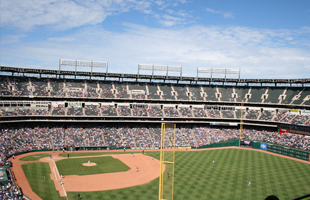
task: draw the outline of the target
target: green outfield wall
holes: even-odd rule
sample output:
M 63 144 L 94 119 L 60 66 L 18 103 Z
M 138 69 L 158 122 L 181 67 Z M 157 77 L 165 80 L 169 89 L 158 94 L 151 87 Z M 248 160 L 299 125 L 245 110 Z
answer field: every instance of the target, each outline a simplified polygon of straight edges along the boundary
M 310 151 L 303 150 L 286 146 L 265 142 L 258 141 L 254 141 L 253 146 L 253 148 L 258 149 L 260 149 L 275 153 L 291 157 L 308 161 L 310 161 Z

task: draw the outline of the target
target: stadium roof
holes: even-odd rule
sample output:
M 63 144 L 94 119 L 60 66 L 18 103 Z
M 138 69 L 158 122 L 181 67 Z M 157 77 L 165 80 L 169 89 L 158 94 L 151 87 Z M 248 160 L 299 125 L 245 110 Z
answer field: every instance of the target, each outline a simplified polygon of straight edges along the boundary
M 113 73 L 95 72 L 72 71 L 54 70 L 37 69 L 25 68 L 18 68 L 14 67 L 0 66 L 0 72 L 11 72 L 12 74 L 17 73 L 47 74 L 50 75 L 63 76 L 67 75 L 74 76 L 80 76 L 99 77 L 124 79 L 138 79 L 161 80 L 165 80 L 180 81 L 203 82 L 220 82 L 225 83 L 223 82 L 236 83 L 257 83 L 259 84 L 266 83 L 279 84 L 277 83 L 292 84 L 301 84 L 310 83 L 310 78 L 298 79 L 248 79 L 226 78 L 208 78 L 200 77 L 168 76 L 152 75 L 130 74 Z

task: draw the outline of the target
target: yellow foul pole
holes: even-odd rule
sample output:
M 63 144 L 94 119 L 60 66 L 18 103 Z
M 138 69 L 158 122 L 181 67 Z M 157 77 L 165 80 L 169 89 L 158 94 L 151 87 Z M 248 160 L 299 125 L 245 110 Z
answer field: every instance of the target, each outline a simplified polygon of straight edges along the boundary
M 243 109 L 244 103 L 242 100 L 241 107 L 241 112 L 240 127 L 240 133 L 239 142 L 239 146 L 240 148 L 241 139 L 243 128 Z

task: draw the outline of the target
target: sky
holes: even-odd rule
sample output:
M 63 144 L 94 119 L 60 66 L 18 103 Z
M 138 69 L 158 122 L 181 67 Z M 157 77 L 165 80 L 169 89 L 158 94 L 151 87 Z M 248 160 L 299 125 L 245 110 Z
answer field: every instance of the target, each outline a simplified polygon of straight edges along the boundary
M 197 76 L 197 68 L 230 69 L 240 69 L 242 78 L 277 79 L 310 78 L 310 0 L 159 0 L 11 0 L 0 0 L 0 65 L 13 67 L 47 69 L 59 69 L 59 59 L 83 60 L 108 62 L 109 72 L 118 73 L 137 74 L 139 64 L 173 66 L 182 66 L 182 76 Z M 211 77 L 209 73 L 199 73 L 198 77 Z M 78 67 L 78 71 L 89 71 L 89 68 Z M 151 74 L 150 71 L 142 70 L 139 74 Z M 180 76 L 179 72 L 170 72 L 169 75 Z M 66 70 L 74 70 L 76 67 L 62 67 Z M 228 78 L 238 78 L 238 76 L 230 74 Z M 221 74 L 216 74 L 212 77 L 225 77 Z M 159 76 L 165 72 L 154 72 Z

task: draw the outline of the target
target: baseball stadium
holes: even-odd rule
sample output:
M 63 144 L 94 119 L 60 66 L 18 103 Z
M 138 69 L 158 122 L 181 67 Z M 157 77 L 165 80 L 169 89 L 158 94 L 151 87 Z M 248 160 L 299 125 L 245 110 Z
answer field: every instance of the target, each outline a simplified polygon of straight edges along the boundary
M 182 76 L 182 67 L 147 65 L 138 65 L 138 74 L 109 73 L 107 63 L 59 59 L 59 70 L 20 68 L 0 66 L 0 91 L 1 95 L 0 108 L 1 168 L 0 178 L 2 199 L 63 200 L 92 200 L 113 199 L 117 200 L 180 199 L 192 200 L 217 199 L 305 199 L 310 197 L 310 126 L 310 79 L 240 79 L 240 70 L 228 69 L 197 68 L 197 76 L 193 77 Z M 91 72 L 79 71 L 78 66 L 91 67 Z M 64 70 L 62 66 L 75 66 L 75 70 Z M 92 67 L 100 67 L 106 71 L 96 72 Z M 215 74 L 222 76 L 222 78 L 214 78 Z M 158 70 L 165 74 L 157 75 Z M 179 74 L 171 76 L 171 72 Z

